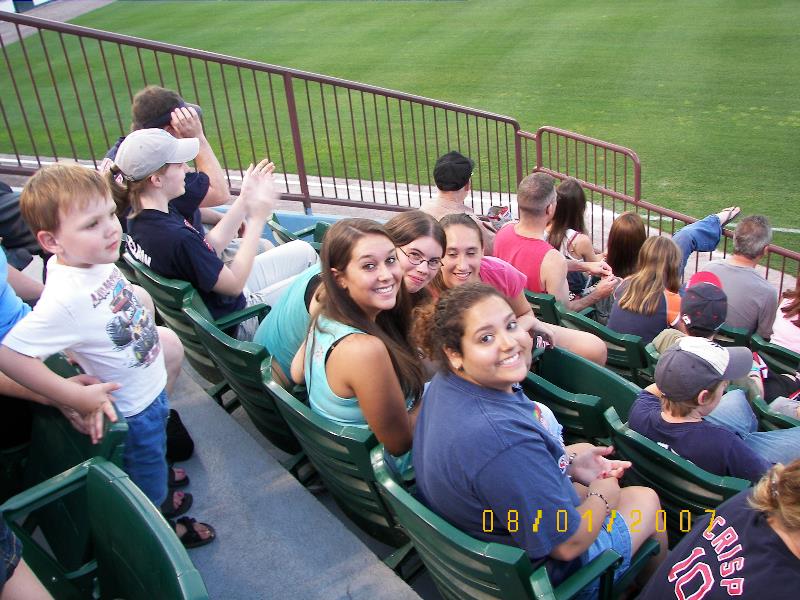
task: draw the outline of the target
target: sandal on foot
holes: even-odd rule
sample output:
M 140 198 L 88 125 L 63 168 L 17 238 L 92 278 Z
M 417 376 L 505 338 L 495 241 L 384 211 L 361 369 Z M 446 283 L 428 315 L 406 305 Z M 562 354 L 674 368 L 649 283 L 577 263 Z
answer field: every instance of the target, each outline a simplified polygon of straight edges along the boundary
M 183 492 L 170 492 L 162 504 L 161 509 L 162 515 L 166 518 L 173 518 L 185 514 L 191 507 L 194 499 L 190 493 L 184 493 L 181 502 L 178 507 L 174 507 L 174 498 L 175 494 Z
M 213 541 L 216 536 L 215 529 L 207 523 L 198 522 L 193 518 L 184 516 L 174 521 L 170 520 L 168 522 L 177 536 L 177 524 L 183 525 L 186 531 L 178 538 L 186 549 L 196 548 L 207 544 Z M 204 527 L 208 530 L 208 537 L 202 538 L 195 528 L 196 523 Z
M 737 206 L 730 207 L 723 208 L 719 213 L 717 213 L 720 219 L 720 227 L 723 228 L 729 223 L 739 216 L 741 208 Z
M 170 466 L 168 469 L 168 488 L 172 490 L 172 489 L 181 488 L 189 485 L 190 481 L 184 470 L 184 477 L 181 479 L 176 479 L 175 472 L 176 467 Z

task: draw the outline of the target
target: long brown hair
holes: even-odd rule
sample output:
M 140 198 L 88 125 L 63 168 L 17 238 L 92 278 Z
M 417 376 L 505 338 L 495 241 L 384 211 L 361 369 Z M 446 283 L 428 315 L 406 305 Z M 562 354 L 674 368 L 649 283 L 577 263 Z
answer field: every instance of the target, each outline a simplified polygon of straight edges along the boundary
M 679 248 L 671 238 L 656 236 L 647 238 L 642 246 L 637 265 L 637 272 L 629 278 L 626 289 L 619 301 L 619 307 L 643 315 L 653 315 L 657 310 L 665 289 L 674 292 L 678 292 L 680 285 L 680 268 L 682 255 Z
M 644 223 L 639 215 L 633 212 L 624 212 L 614 220 L 610 230 L 607 245 L 607 256 L 606 261 L 612 269 L 615 276 L 625 278 L 633 274 L 636 270 L 638 254 L 647 237 Z
M 166 164 L 161 167 L 143 179 L 135 181 L 127 181 L 123 179 L 121 184 L 118 180 L 118 176 L 121 180 L 121 171 L 114 164 L 106 175 L 111 191 L 112 197 L 116 205 L 118 218 L 122 221 L 126 218 L 131 218 L 136 216 L 142 209 L 141 200 L 141 196 L 150 182 L 150 176 L 154 174 L 163 174 L 170 165 Z M 130 213 L 126 212 L 130 209 Z
M 332 320 L 349 325 L 378 338 L 385 344 L 404 394 L 416 398 L 420 396 L 425 381 L 422 364 L 408 341 L 411 324 L 411 301 L 402 279 L 395 306 L 391 309 L 379 313 L 374 324 L 346 290 L 336 283 L 332 270 L 345 271 L 352 258 L 352 251 L 358 241 L 367 235 L 379 235 L 391 240 L 383 225 L 368 219 L 344 219 L 337 222 L 326 232 L 321 253 L 321 278 L 326 292 L 320 297 L 320 313 Z M 316 317 L 312 327 L 318 327 Z
M 797 287 L 793 290 L 788 290 L 784 292 L 783 297 L 789 300 L 789 303 L 785 306 L 781 307 L 781 310 L 784 314 L 784 318 L 793 323 L 796 327 L 800 328 L 800 287 Z
M 386 231 L 396 247 L 404 246 L 422 237 L 430 237 L 438 243 L 442 249 L 441 258 L 444 254 L 446 246 L 446 238 L 444 230 L 438 221 L 430 215 L 419 210 L 410 210 L 396 215 L 385 224 Z M 414 306 L 423 304 L 431 300 L 431 293 L 429 289 L 429 285 L 410 295 Z
M 586 199 L 584 191 L 577 179 L 571 177 L 564 180 L 557 188 L 557 202 L 555 212 L 551 222 L 547 240 L 555 249 L 560 250 L 568 229 L 572 229 L 580 233 L 586 233 L 585 219 Z

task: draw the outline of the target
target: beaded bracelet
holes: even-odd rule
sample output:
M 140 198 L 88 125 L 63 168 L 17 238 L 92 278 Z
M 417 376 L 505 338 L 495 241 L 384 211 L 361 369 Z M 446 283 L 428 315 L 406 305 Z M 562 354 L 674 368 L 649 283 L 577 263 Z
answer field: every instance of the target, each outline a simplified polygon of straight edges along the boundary
M 611 514 L 611 510 L 609 504 L 605 498 L 601 493 L 595 491 L 591 491 L 587 493 L 587 499 L 591 496 L 595 496 L 601 499 L 604 503 L 606 507 L 606 512 L 607 516 Z

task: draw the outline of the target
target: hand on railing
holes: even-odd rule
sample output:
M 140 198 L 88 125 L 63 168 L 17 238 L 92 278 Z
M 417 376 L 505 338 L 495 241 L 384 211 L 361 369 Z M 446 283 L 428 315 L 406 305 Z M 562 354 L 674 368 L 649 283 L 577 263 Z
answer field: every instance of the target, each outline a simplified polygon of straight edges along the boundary
M 247 217 L 261 221 L 266 221 L 272 214 L 277 198 L 273 174 L 276 166 L 266 158 L 253 167 L 252 163 L 245 173 L 242 183 L 241 195 L 245 201 L 245 209 Z

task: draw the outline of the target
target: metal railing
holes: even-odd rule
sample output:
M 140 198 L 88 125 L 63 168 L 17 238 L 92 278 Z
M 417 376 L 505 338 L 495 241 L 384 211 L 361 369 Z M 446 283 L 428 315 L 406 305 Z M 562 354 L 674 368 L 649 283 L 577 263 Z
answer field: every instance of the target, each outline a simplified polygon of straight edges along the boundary
M 584 183 L 591 205 L 588 221 L 596 247 L 603 249 L 613 218 L 622 211 L 635 210 L 644 218 L 651 233 L 672 233 L 695 218 L 641 200 L 641 166 L 637 154 L 628 148 L 552 127 L 541 127 L 535 134 L 521 130 L 515 118 L 359 83 L 259 62 L 15 14 L 0 13 L 0 24 L 13 32 L 14 42 L 0 34 L 0 51 L 5 65 L 0 66 L 0 116 L 4 127 L 0 135 L 0 173 L 30 174 L 49 161 L 70 159 L 97 166 L 108 148 L 129 130 L 128 113 L 135 92 L 151 83 L 174 89 L 188 100 L 204 107 L 204 131 L 219 157 L 234 191 L 246 165 L 268 155 L 280 167 L 284 199 L 301 202 L 308 212 L 314 203 L 394 210 L 413 208 L 436 193 L 430 177 L 436 157 L 454 148 L 476 160 L 471 196 L 466 201 L 480 214 L 497 204 L 514 205 L 516 184 L 529 172 L 544 171 L 560 179 L 573 175 Z M 782 289 L 800 275 L 800 253 L 771 245 L 764 273 Z M 729 232 L 720 251 L 727 255 Z

